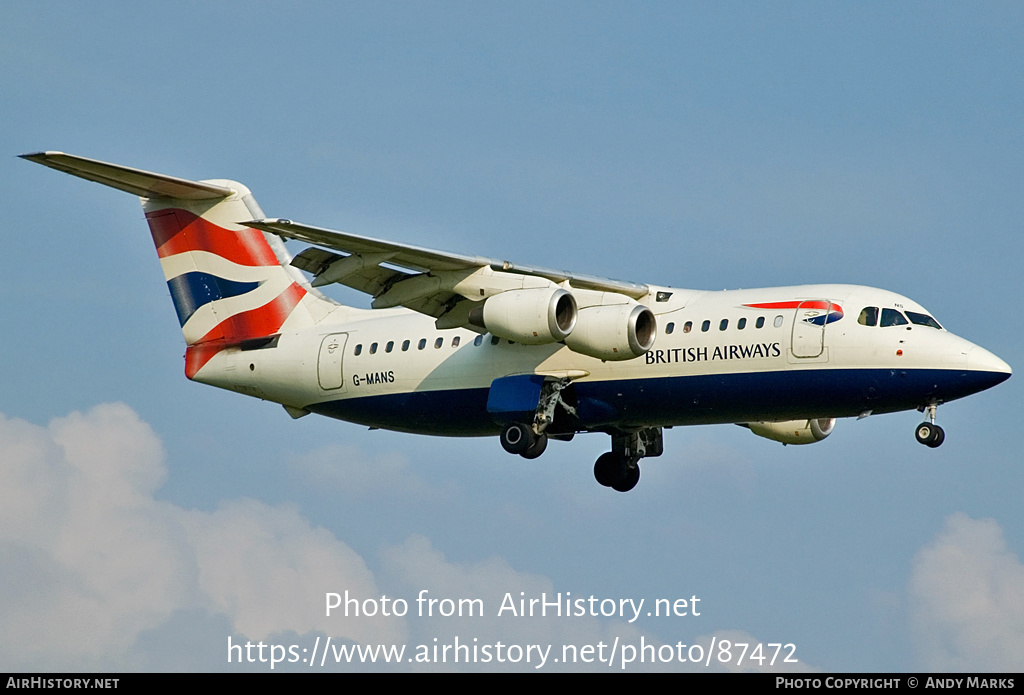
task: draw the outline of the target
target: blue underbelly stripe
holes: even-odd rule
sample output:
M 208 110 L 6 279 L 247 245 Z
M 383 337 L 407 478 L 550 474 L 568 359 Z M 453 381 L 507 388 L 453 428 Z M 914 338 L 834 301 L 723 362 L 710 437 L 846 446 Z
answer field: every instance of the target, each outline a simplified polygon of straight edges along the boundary
M 930 401 L 947 402 L 984 390 L 1008 378 L 1007 373 L 958 370 L 822 369 L 585 382 L 574 383 L 581 429 L 609 427 L 632 427 L 707 424 L 824 417 L 853 417 L 869 410 L 876 414 L 914 409 Z M 488 388 L 426 391 L 350 398 L 309 405 L 313 412 L 369 426 L 409 432 L 457 436 L 495 435 L 500 429 L 486 411 Z

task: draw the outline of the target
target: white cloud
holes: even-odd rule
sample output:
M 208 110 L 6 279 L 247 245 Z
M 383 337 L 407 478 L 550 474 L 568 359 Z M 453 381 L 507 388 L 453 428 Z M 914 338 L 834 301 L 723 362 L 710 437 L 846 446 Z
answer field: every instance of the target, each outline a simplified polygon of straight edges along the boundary
M 167 475 L 161 443 L 149 426 L 124 404 L 108 404 L 55 420 L 47 428 L 0 416 L 0 618 L 0 663 L 23 670 L 267 668 L 267 663 L 227 665 L 227 639 L 296 643 L 311 647 L 316 635 L 368 644 L 404 644 L 413 653 L 418 645 L 452 644 L 457 636 L 466 645 L 502 644 L 521 648 L 518 661 L 506 652 L 506 660 L 429 664 L 430 669 L 535 670 L 539 652 L 526 652 L 527 644 L 547 648 L 543 670 L 609 670 L 609 664 L 585 659 L 583 649 L 620 647 L 611 670 L 703 670 L 694 664 L 640 662 L 664 642 L 621 617 L 587 615 L 532 617 L 497 611 L 508 595 L 519 609 L 518 599 L 567 600 L 575 587 L 556 587 L 549 577 L 516 570 L 501 556 L 467 562 L 451 562 L 425 536 L 413 535 L 400 544 L 383 549 L 377 577 L 359 554 L 328 530 L 314 526 L 294 507 L 244 499 L 224 501 L 213 511 L 189 510 L 153 496 Z M 325 616 L 325 593 L 347 591 L 359 599 L 405 598 L 410 610 L 406 618 Z M 481 599 L 483 615 L 447 617 L 417 618 L 416 597 L 423 588 L 434 599 Z M 406 480 L 412 491 L 421 483 L 400 464 L 392 470 L 391 482 Z M 715 633 L 717 637 L 746 638 L 746 633 Z M 567 663 L 565 653 L 580 655 Z M 399 668 L 419 668 L 406 661 Z
M 599 617 L 590 613 L 591 603 L 584 603 L 586 615 L 576 615 L 577 603 L 560 613 L 552 606 L 542 618 L 540 602 L 533 605 L 531 616 L 531 599 L 566 602 L 589 598 L 588 594 L 573 592 L 571 587 L 556 587 L 549 577 L 518 571 L 498 556 L 475 562 L 451 562 L 423 536 L 414 535 L 398 546 L 385 549 L 382 576 L 392 585 L 401 587 L 409 598 L 410 614 L 417 612 L 415 597 L 425 588 L 424 599 L 436 599 L 431 619 L 410 621 L 412 640 L 426 644 L 451 644 L 457 636 L 462 644 L 493 644 L 550 647 L 542 667 L 543 671 L 573 671 L 632 672 L 642 671 L 735 672 L 804 672 L 817 670 L 800 660 L 798 652 L 765 644 L 757 651 L 758 639 L 744 631 L 726 630 L 667 642 L 639 626 L 651 605 L 645 602 L 638 623 L 629 623 L 631 607 L 625 606 L 626 617 Z M 444 664 L 443 668 L 454 670 L 536 670 L 541 662 L 535 658 L 531 663 Z M 458 599 L 479 599 L 484 613 L 458 616 Z M 446 606 L 457 613 L 448 617 L 439 616 L 443 598 L 453 600 Z M 609 598 L 616 604 L 621 597 L 597 596 L 598 603 Z M 742 642 L 748 645 L 741 663 Z M 711 649 L 710 665 L 703 662 Z M 792 655 L 797 661 L 784 661 Z
M 915 556 L 909 586 L 910 607 L 915 639 L 924 668 L 937 671 L 1019 671 L 1024 650 L 1024 567 L 1017 556 L 1007 549 L 999 523 L 992 519 L 972 519 L 961 512 L 947 518 L 945 528 Z
M 628 620 L 630 608 L 626 607 L 627 619 L 589 615 L 590 603 L 584 604 L 589 614 L 580 616 L 563 611 L 560 616 L 550 607 L 547 617 L 539 617 L 540 604 L 535 604 L 533 616 L 521 614 L 522 599 L 528 612 L 531 598 L 564 602 L 590 598 L 587 594 L 573 593 L 571 587 L 556 587 L 548 577 L 514 570 L 503 558 L 496 556 L 477 562 L 451 562 L 424 537 L 413 535 L 402 544 L 384 550 L 384 574 L 390 584 L 403 587 L 410 600 L 410 614 L 416 611 L 415 597 L 426 588 L 425 599 L 454 599 L 448 608 L 457 610 L 457 599 L 481 599 L 484 615 L 437 617 L 441 603 L 434 604 L 434 618 L 409 623 L 414 639 L 426 644 L 452 642 L 457 635 L 463 643 L 490 644 L 551 646 L 542 670 L 597 671 L 610 672 L 663 671 L 805 672 L 816 670 L 802 661 L 785 662 L 794 652 L 765 645 L 755 652 L 759 640 L 743 630 L 725 630 L 667 643 Z M 469 671 L 474 668 L 509 669 L 512 665 L 490 663 L 476 665 L 450 664 L 446 667 Z M 690 662 L 689 658 L 704 659 L 714 643 L 711 664 Z M 540 663 L 535 660 L 530 664 L 524 662 L 514 665 L 520 670 L 532 670 Z M 741 648 L 738 643 L 747 643 L 744 661 L 740 663 Z M 594 649 L 586 661 L 584 650 L 587 646 Z M 515 613 L 507 609 L 498 614 L 503 605 L 515 607 Z M 617 602 L 621 597 L 598 596 L 599 601 L 610 598 Z M 640 612 L 643 617 L 651 606 L 648 602 Z M 725 649 L 721 640 L 728 640 L 733 644 Z M 563 660 L 574 655 L 577 660 Z M 596 660 L 603 654 L 605 662 Z M 576 603 L 569 606 L 575 613 Z
M 638 643 L 642 632 L 624 620 L 579 616 L 553 615 L 549 607 L 548 617 L 540 617 L 538 603 L 532 616 L 522 614 L 519 601 L 543 598 L 550 602 L 555 601 L 581 597 L 567 595 L 565 589 L 556 589 L 548 577 L 514 570 L 505 559 L 498 556 L 475 562 L 451 562 L 423 536 L 414 535 L 398 546 L 388 548 L 383 552 L 384 572 L 389 582 L 402 588 L 410 598 L 410 615 L 418 609 L 414 600 L 424 588 L 426 599 L 452 599 L 457 607 L 459 599 L 479 599 L 483 614 L 444 617 L 439 614 L 442 604 L 435 603 L 433 616 L 410 624 L 416 641 L 430 645 L 436 637 L 440 643 L 451 643 L 457 635 L 463 643 L 516 645 L 525 649 L 527 645 L 551 646 L 543 670 L 563 669 L 582 670 L 588 666 L 582 660 L 572 664 L 562 664 L 562 645 L 604 645 L 606 654 L 617 636 L 622 642 Z M 447 668 L 501 670 L 513 668 L 532 670 L 540 664 L 535 653 L 530 664 L 524 659 L 517 664 L 489 662 L 478 664 L 446 664 Z M 516 609 L 499 612 L 507 595 Z M 594 664 L 602 670 L 608 670 L 608 664 Z
M 180 528 L 170 505 L 153 500 L 151 494 L 164 475 L 161 447 L 149 427 L 124 405 L 102 405 L 85 414 L 76 413 L 41 428 L 20 421 L 0 420 L 0 489 L 4 497 L 0 502 L 0 539 L 6 553 L 24 558 L 20 582 L 8 582 L 5 588 L 19 598 L 0 602 L 4 629 L 0 642 L 7 663 L 19 663 L 18 657 L 34 659 L 52 649 L 72 660 L 94 658 L 104 653 L 124 651 L 139 631 L 156 626 L 186 600 L 190 587 L 179 579 L 188 576 L 190 561 L 180 541 Z
M 313 631 L 343 636 L 359 642 L 401 640 L 405 632 L 400 622 L 350 617 L 342 621 L 325 615 L 325 593 L 348 590 L 361 597 L 374 597 L 378 595 L 373 576 L 360 556 L 326 529 L 314 527 L 292 507 L 271 507 L 259 501 L 245 499 L 225 502 L 214 513 L 188 512 L 184 522 L 197 559 L 200 591 L 212 609 L 230 616 L 237 631 L 255 640 L 265 640 L 273 633 L 287 630 L 302 634 Z
M 0 661 L 12 667 L 36 669 L 103 668 L 131 666 L 130 653 L 140 634 L 151 632 L 185 610 L 228 615 L 232 631 L 257 641 L 274 632 L 308 633 L 314 631 L 354 640 L 403 639 L 403 626 L 379 621 L 332 621 L 324 616 L 324 593 L 340 586 L 377 595 L 372 575 L 358 554 L 326 530 L 312 527 L 296 510 L 247 499 L 224 503 L 214 512 L 187 510 L 152 496 L 166 476 L 161 444 L 149 426 L 124 404 L 108 404 L 52 421 L 47 428 L 0 417 L 0 555 L 5 569 L 0 586 Z M 213 643 L 226 642 L 227 634 L 217 636 Z

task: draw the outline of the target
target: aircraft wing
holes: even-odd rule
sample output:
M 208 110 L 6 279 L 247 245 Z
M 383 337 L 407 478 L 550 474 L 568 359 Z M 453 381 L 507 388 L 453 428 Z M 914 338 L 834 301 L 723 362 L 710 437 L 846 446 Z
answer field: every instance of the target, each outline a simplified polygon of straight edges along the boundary
M 292 264 L 313 274 L 313 286 L 321 286 L 336 282 L 370 294 L 375 308 L 404 306 L 439 319 L 438 327 L 465 325 L 465 318 L 472 306 L 489 296 L 508 290 L 542 285 L 567 283 L 573 288 L 621 294 L 638 300 L 649 292 L 646 285 L 516 264 L 503 260 L 439 251 L 301 224 L 285 219 L 263 219 L 241 223 L 246 226 L 313 245 L 295 257 Z

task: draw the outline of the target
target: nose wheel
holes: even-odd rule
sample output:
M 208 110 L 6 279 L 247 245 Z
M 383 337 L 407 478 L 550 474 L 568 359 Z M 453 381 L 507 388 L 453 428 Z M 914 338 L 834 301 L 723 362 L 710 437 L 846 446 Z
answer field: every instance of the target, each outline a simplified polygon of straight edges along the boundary
M 915 435 L 918 442 L 932 448 L 936 448 L 942 444 L 944 440 L 944 430 L 939 426 L 932 423 L 925 422 L 918 425 Z
M 918 425 L 915 432 L 915 436 L 918 442 L 931 448 L 936 448 L 942 444 L 945 437 L 944 430 L 935 423 L 936 404 L 932 404 L 927 407 L 929 420 Z

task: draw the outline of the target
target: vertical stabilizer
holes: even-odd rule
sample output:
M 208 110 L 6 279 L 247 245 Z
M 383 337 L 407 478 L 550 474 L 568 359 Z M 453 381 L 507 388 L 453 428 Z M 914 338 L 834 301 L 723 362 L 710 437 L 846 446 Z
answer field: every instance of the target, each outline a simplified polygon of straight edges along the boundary
M 25 159 L 140 196 L 151 232 L 186 343 L 186 375 L 192 379 L 220 350 L 246 342 L 313 325 L 336 306 L 311 289 L 299 271 L 289 266 L 287 252 L 279 239 L 237 223 L 264 216 L 246 186 L 226 180 L 192 181 L 55 152 L 22 155 Z
M 190 378 L 221 349 L 250 340 L 312 325 L 315 321 L 302 301 L 308 294 L 303 278 L 283 265 L 263 232 L 238 225 L 237 221 L 253 218 L 258 211 L 247 188 L 234 181 L 210 182 L 232 187 L 233 195 L 217 200 L 192 201 L 179 199 L 153 198 L 144 200 L 144 210 L 185 339 L 189 347 L 186 356 L 186 373 Z

